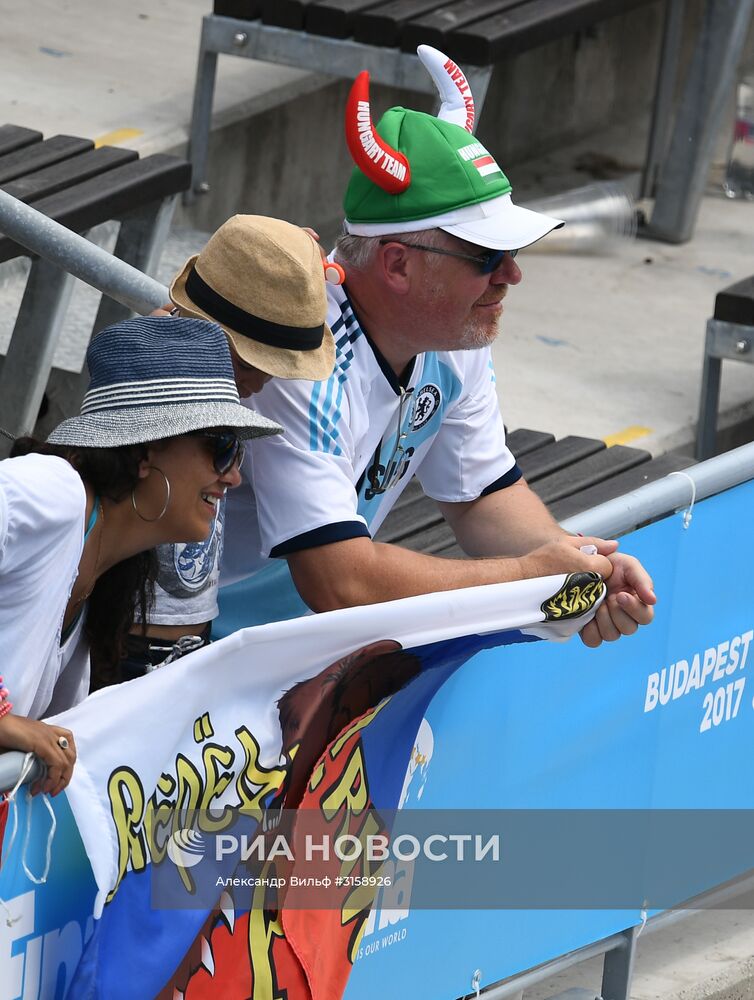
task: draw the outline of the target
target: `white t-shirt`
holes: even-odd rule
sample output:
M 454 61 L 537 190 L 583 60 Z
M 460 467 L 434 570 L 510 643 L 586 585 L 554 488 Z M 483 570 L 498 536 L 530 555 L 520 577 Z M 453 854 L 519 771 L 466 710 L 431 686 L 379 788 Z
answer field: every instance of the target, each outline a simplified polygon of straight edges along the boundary
M 293 588 L 288 574 L 272 567 L 270 559 L 347 538 L 374 535 L 415 472 L 427 496 L 444 502 L 469 501 L 518 481 L 521 474 L 507 446 L 495 388 L 495 378 L 489 349 L 419 354 L 403 387 L 358 322 L 343 287 L 329 286 L 330 304 L 328 320 L 336 340 L 336 368 L 329 380 L 318 383 L 273 379 L 254 400 L 254 409 L 282 424 L 285 434 L 251 441 L 244 470 L 254 493 L 242 487 L 228 494 L 226 518 L 226 546 L 222 561 L 221 588 L 255 571 L 268 599 L 270 586 L 283 598 L 283 589 Z M 248 590 L 249 625 L 259 621 L 254 605 L 261 595 Z M 220 589 L 221 618 L 230 596 Z
M 170 543 L 157 546 L 158 574 L 155 583 L 154 602 L 149 614 L 149 623 L 156 625 L 191 625 L 200 624 L 213 620 L 218 614 L 217 593 L 218 589 L 220 554 L 222 550 L 225 502 L 221 500 L 208 538 L 198 543 Z M 141 618 L 136 611 L 137 622 Z
M 84 540 L 86 495 L 82 479 L 63 458 L 33 454 L 0 462 L 0 639 L 2 674 L 15 714 L 39 718 L 71 707 L 87 695 L 89 684 L 89 650 L 82 634 L 83 614 L 61 648 L 60 641 L 64 613 L 76 578 Z

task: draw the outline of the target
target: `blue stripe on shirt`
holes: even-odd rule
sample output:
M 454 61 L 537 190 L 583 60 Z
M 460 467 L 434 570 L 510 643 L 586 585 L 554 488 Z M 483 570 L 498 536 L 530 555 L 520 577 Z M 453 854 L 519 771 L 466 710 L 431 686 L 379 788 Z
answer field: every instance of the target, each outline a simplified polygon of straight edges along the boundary
M 275 558 L 288 555 L 296 552 L 354 538 L 363 537 L 371 538 L 369 531 L 362 521 L 349 521 L 326 525 L 301 534 L 274 547 L 270 553 L 270 558 Z
M 483 490 L 480 496 L 486 496 L 498 491 L 506 488 L 512 485 L 522 477 L 522 471 L 515 463 L 514 466 L 506 473 L 488 486 Z

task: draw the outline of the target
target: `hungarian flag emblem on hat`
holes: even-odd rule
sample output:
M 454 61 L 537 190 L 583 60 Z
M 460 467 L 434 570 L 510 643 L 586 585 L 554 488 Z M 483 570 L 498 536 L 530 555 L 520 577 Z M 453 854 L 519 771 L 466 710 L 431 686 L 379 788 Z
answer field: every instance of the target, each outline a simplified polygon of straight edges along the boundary
M 458 150 L 458 154 L 465 160 L 470 160 L 481 176 L 486 177 L 496 173 L 502 173 L 502 171 L 492 155 L 486 150 L 482 144 L 478 142 L 474 142 Z

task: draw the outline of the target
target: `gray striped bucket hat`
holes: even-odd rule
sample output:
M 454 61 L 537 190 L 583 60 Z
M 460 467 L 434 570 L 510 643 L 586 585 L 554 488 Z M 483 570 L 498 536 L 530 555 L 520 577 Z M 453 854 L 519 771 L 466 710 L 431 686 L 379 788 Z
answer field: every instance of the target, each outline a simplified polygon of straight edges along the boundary
M 87 352 L 90 383 L 78 416 L 65 420 L 54 429 L 47 440 L 54 444 L 88 447 L 112 447 L 150 442 L 202 429 L 228 427 L 245 439 L 282 432 L 282 427 L 240 403 L 226 337 L 220 326 L 204 320 L 168 317 L 137 317 L 109 326 L 94 338 Z

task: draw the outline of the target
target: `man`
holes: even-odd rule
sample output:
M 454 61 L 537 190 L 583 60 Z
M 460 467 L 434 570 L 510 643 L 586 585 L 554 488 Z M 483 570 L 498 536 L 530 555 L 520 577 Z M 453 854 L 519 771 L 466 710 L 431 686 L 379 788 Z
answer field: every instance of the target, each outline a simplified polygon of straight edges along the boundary
M 326 319 L 325 275 L 320 252 L 310 232 L 274 218 L 237 215 L 220 227 L 200 254 L 191 257 L 171 284 L 170 293 L 175 312 L 181 316 L 214 320 L 222 326 L 228 339 L 239 395 L 243 398 L 257 393 L 270 378 L 326 379 L 333 370 L 335 347 Z M 136 622 L 127 641 L 126 658 L 120 663 L 124 680 L 141 674 L 152 667 L 208 641 L 210 621 L 216 616 L 219 558 L 223 543 L 224 505 L 220 504 L 211 535 L 203 542 L 160 546 L 157 551 L 159 567 L 154 605 L 146 626 Z
M 616 552 L 617 542 L 567 536 L 525 482 L 506 443 L 495 391 L 490 346 L 497 334 L 505 296 L 522 278 L 514 254 L 563 223 L 513 205 L 509 182 L 487 150 L 469 134 L 474 116 L 467 83 L 454 63 L 424 45 L 419 51 L 445 98 L 438 118 L 400 108 L 389 109 L 375 130 L 371 123 L 366 73 L 357 79 L 347 105 L 347 142 L 357 165 L 345 196 L 346 234 L 338 243 L 334 258 L 346 268 L 346 286 L 330 289 L 328 319 L 336 340 L 336 370 L 327 382 L 312 386 L 295 381 L 267 386 L 256 404 L 262 413 L 286 425 L 280 440 L 254 442 L 248 469 L 256 496 L 256 511 L 243 507 L 243 496 L 229 502 L 228 526 L 235 540 L 247 535 L 246 552 L 236 542 L 223 565 L 223 581 L 242 576 L 255 549 L 272 558 L 251 579 L 222 590 L 219 634 L 266 619 L 395 599 L 434 591 L 585 570 L 609 577 L 609 596 L 582 636 L 588 646 L 629 634 L 652 619 L 653 583 L 636 559 Z M 469 560 L 440 559 L 372 541 L 374 534 L 414 473 L 439 506 Z M 270 602 L 261 609 L 260 592 Z

